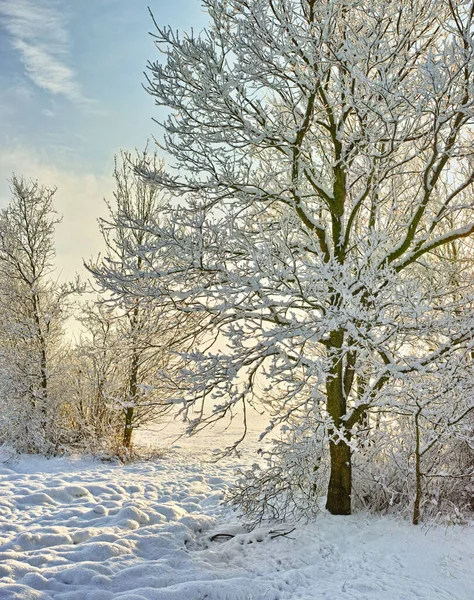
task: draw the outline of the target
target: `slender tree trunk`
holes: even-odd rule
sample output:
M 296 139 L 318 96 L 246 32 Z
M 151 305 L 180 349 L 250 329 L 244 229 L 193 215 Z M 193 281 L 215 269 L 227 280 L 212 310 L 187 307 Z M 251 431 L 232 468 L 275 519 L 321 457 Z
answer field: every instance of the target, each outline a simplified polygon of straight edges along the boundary
M 138 301 L 135 301 L 135 305 L 131 316 L 130 325 L 131 333 L 133 344 L 131 362 L 131 368 L 129 382 L 129 402 L 135 402 L 137 398 L 138 385 L 139 381 L 139 351 L 137 347 L 137 341 L 136 339 L 138 324 L 139 326 L 140 308 Z M 129 449 L 131 445 L 132 433 L 133 432 L 132 425 L 134 413 L 134 407 L 129 406 L 126 411 L 125 416 L 125 427 L 124 431 L 123 444 L 125 448 Z M 142 263 L 142 258 L 138 256 L 137 263 L 137 269 L 140 270 Z
M 420 439 L 419 418 L 421 410 L 420 408 L 415 415 L 415 497 L 413 511 L 413 517 L 412 521 L 414 525 L 418 525 L 420 518 L 420 507 L 422 494 L 421 469 Z
M 40 370 L 41 404 L 40 408 L 42 417 L 41 420 L 41 425 L 44 430 L 46 428 L 48 395 L 48 376 L 46 346 L 46 342 L 41 323 L 40 316 L 40 302 L 37 295 L 33 293 L 33 312 L 35 324 L 37 329 L 37 333 L 40 349 Z
M 132 427 L 134 411 L 134 407 L 128 407 L 125 412 L 125 422 L 123 440 L 123 445 L 126 449 L 130 449 L 131 445 L 132 435 L 133 429 Z
M 135 347 L 133 350 L 129 386 L 129 402 L 136 402 L 138 388 L 139 360 L 138 352 Z M 133 430 L 132 426 L 134 413 L 134 406 L 128 406 L 125 412 L 125 424 L 123 440 L 123 444 L 125 448 L 129 449 L 131 445 L 132 434 Z
M 47 360 L 45 347 L 42 345 L 41 352 L 41 381 L 42 401 L 41 410 L 43 417 L 46 417 L 47 408 L 48 392 L 47 364 Z

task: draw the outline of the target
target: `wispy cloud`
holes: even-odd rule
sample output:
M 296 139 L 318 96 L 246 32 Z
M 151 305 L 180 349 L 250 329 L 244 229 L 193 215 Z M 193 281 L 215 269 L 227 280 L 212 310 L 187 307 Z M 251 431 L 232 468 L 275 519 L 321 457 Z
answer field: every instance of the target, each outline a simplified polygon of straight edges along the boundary
M 66 17 L 57 0 L 0 0 L 0 24 L 9 34 L 12 47 L 19 52 L 26 74 L 35 85 L 53 94 L 62 96 L 75 103 L 84 104 L 92 102 L 85 97 L 74 71 L 69 64 L 70 54 L 70 42 Z

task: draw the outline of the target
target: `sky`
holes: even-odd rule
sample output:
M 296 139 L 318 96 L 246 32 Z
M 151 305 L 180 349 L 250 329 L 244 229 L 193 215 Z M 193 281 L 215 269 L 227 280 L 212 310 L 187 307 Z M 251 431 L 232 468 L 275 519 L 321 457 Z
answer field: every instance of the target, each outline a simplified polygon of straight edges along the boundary
M 111 199 L 114 186 L 112 175 L 114 154 L 121 150 L 143 149 L 148 138 L 159 135 L 159 126 L 151 119 L 163 117 L 163 109 L 154 106 L 153 98 L 143 89 L 147 62 L 158 60 L 162 56 L 155 47 L 151 36 L 154 26 L 147 7 L 151 8 L 158 25 L 169 25 L 181 31 L 199 31 L 205 27 L 208 18 L 197 0 L 0 0 L 0 207 L 6 206 L 10 198 L 8 181 L 13 173 L 56 187 L 55 206 L 64 219 L 56 231 L 57 265 L 62 278 L 66 279 L 81 271 L 83 260 L 97 255 L 102 247 L 96 219 L 105 214 L 103 198 Z

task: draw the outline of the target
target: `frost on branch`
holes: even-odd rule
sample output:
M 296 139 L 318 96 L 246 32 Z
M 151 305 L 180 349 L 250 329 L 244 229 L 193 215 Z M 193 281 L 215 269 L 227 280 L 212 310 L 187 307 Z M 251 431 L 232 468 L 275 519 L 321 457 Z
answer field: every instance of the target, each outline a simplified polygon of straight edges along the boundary
M 263 461 L 254 464 L 252 468 L 241 472 L 236 485 L 228 494 L 228 500 L 244 512 L 245 518 L 255 525 L 266 519 L 279 521 L 305 519 L 314 516 L 320 508 L 320 500 L 328 479 L 328 463 L 324 448 L 325 440 L 321 438 L 321 428 L 310 419 L 305 422 L 296 425 L 277 439 L 263 451 Z

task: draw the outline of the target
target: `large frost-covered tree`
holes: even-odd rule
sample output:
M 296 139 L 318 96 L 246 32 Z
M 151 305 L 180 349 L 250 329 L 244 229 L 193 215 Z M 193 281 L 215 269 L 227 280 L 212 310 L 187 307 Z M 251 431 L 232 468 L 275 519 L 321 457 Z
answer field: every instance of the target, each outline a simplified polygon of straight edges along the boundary
M 349 514 L 351 509 L 351 458 L 359 432 L 370 426 L 373 411 L 386 412 L 402 404 L 406 386 L 415 395 L 429 392 L 422 379 L 445 370 L 446 377 L 468 367 L 472 341 L 472 281 L 469 275 L 456 291 L 450 264 L 441 250 L 453 241 L 469 238 L 474 232 L 473 60 L 473 2 L 450 0 L 373 1 L 345 0 L 203 0 L 212 24 L 203 33 L 180 36 L 169 28 L 157 26 L 156 45 L 163 53 L 164 61 L 149 63 L 149 90 L 158 104 L 170 108 L 161 145 L 170 158 L 168 171 L 140 170 L 160 188 L 182 196 L 179 203 L 170 202 L 152 241 L 138 251 L 147 265 L 146 278 L 139 271 L 125 283 L 109 270 L 110 288 L 135 285 L 136 294 L 169 298 L 200 314 L 217 342 L 192 354 L 188 402 L 208 401 L 215 419 L 252 400 L 262 386 L 276 408 L 274 424 L 309 418 L 317 424 L 329 452 L 330 468 L 326 507 L 334 514 Z

